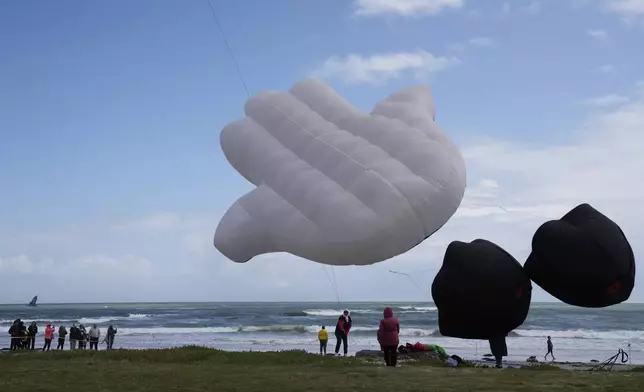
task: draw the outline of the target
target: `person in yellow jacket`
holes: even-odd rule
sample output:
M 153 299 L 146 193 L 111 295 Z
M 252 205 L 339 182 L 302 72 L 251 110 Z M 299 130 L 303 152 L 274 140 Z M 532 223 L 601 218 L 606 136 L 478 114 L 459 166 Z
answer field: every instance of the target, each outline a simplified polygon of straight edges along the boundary
M 320 354 L 322 355 L 326 355 L 326 351 L 328 340 L 328 333 L 324 326 L 323 325 L 318 333 L 318 339 L 320 343 Z

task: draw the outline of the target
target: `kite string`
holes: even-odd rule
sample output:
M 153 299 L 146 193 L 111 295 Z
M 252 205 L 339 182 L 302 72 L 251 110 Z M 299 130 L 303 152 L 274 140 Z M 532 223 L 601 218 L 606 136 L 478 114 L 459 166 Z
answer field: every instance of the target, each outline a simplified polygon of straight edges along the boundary
M 334 288 L 338 305 L 340 305 L 340 301 L 338 289 L 334 266 L 331 266 L 333 279 L 334 284 Z
M 322 269 L 323 269 L 328 280 L 334 290 L 335 294 L 338 304 L 340 304 L 339 294 L 337 289 L 337 285 L 335 282 L 335 273 L 334 276 L 333 282 L 326 268 L 326 266 L 321 264 Z
M 236 58 L 230 46 L 225 33 L 218 19 L 212 0 L 207 0 L 213 17 L 220 33 L 223 39 L 229 55 L 231 58 L 238 74 L 240 80 L 248 97 L 250 93 Z M 333 283 L 326 270 L 327 269 L 322 266 L 329 281 L 332 285 L 334 290 L 337 302 L 339 304 L 341 303 L 338 290 L 334 267 L 332 265 Z M 272 107 L 288 117 L 291 121 L 298 125 L 312 136 L 316 137 L 298 123 L 286 113 L 268 102 Z
M 390 273 L 402 275 L 407 277 L 421 293 L 424 293 L 422 289 L 419 286 L 413 279 L 410 275 L 402 272 L 397 271 L 389 270 Z
M 246 92 L 247 96 L 250 96 L 250 93 L 244 78 L 241 72 L 239 65 L 229 44 L 225 33 L 220 23 L 215 10 L 212 0 L 207 0 L 211 10 L 213 16 L 217 26 L 221 34 L 228 52 L 233 62 L 241 82 Z

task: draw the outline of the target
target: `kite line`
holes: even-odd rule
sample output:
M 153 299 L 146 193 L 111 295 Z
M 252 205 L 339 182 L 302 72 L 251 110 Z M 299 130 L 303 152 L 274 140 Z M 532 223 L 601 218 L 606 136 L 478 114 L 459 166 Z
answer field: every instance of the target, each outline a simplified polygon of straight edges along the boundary
M 321 264 L 321 266 L 325 273 L 329 282 L 334 290 L 336 298 L 338 305 L 340 305 L 341 301 L 340 302 L 339 294 L 337 286 L 337 282 L 335 276 L 334 268 L 335 267 L 331 266 L 332 269 L 333 279 L 332 281 L 331 277 L 328 272 L 325 265 Z
M 224 31 L 220 23 L 215 10 L 212 0 L 207 0 L 211 10 L 214 19 L 223 39 L 228 52 L 233 62 L 241 82 L 246 92 L 247 96 L 251 96 L 245 80 L 241 72 L 239 65 L 229 44 Z
M 424 292 L 419 286 L 413 279 L 409 274 L 403 272 L 397 271 L 389 270 L 389 272 L 395 274 L 404 276 L 408 278 L 420 292 Z

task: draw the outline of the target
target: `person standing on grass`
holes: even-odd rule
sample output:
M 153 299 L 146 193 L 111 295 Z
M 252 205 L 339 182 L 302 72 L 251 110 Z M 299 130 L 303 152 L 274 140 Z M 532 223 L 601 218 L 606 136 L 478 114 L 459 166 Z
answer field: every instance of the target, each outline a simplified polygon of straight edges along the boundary
M 76 347 L 77 343 L 80 338 L 80 330 L 75 326 L 77 325 L 73 324 L 70 329 L 70 342 L 69 340 L 70 347 L 70 351 L 72 351 L 76 349 Z
M 49 351 L 51 346 L 51 343 L 53 339 L 55 330 L 53 326 L 49 324 L 46 325 L 45 334 L 45 342 L 42 351 Z
M 28 345 L 27 328 L 24 323 L 23 321 L 20 321 L 18 325 L 18 329 L 17 346 L 18 349 L 26 349 Z
M 552 359 L 552 361 L 555 361 L 555 358 L 553 354 L 553 344 L 549 335 L 547 338 L 547 353 L 544 357 L 544 360 L 547 360 L 547 356 L 550 355 L 551 355 Z
M 493 338 L 494 339 L 489 339 L 489 343 L 491 352 L 495 359 L 496 364 L 496 368 L 502 368 L 502 358 L 508 355 L 506 340 L 506 335 L 501 335 Z
M 78 348 L 84 351 L 87 347 L 87 330 L 86 330 L 84 325 L 82 323 L 78 331 L 80 335 L 80 339 L 78 341 Z
M 35 348 L 35 342 L 36 336 L 38 332 L 38 328 L 36 323 L 37 322 L 33 321 L 28 328 L 27 334 L 28 338 L 28 345 L 30 350 L 34 350 Z
M 98 350 L 98 346 L 100 335 L 100 330 L 95 323 L 90 329 L 89 333 L 90 345 L 90 350 L 93 348 L 95 351 Z
M 59 327 L 58 336 L 58 341 L 57 350 L 64 350 L 64 347 L 65 339 L 67 335 L 67 331 L 65 326 L 61 326 Z
M 344 310 L 343 314 L 339 318 L 335 330 L 335 334 L 337 341 L 335 350 L 335 354 L 338 356 L 341 344 L 343 345 L 344 356 L 346 356 L 348 352 L 348 336 L 350 329 L 352 325 L 352 320 L 349 314 L 349 310 Z
M 384 318 L 380 322 L 379 329 L 377 335 L 378 341 L 384 354 L 384 359 L 387 367 L 395 367 L 397 363 L 397 350 L 399 342 L 399 337 L 400 327 L 398 319 L 394 317 L 392 308 L 386 307 L 383 313 Z
M 114 342 L 115 336 L 117 333 L 117 329 L 110 325 L 107 331 L 106 336 L 104 342 L 108 343 L 107 344 L 107 350 L 112 350 Z
M 18 347 L 19 325 L 19 319 L 16 319 L 12 324 L 8 331 L 8 332 L 10 336 L 10 350 L 16 350 Z
M 320 345 L 320 354 L 322 355 L 326 355 L 327 353 L 328 333 L 324 326 L 323 325 L 318 333 L 318 338 Z
M 86 345 L 87 335 L 86 330 L 83 324 L 80 324 L 78 335 L 79 337 L 78 344 L 78 348 L 83 350 L 86 349 Z

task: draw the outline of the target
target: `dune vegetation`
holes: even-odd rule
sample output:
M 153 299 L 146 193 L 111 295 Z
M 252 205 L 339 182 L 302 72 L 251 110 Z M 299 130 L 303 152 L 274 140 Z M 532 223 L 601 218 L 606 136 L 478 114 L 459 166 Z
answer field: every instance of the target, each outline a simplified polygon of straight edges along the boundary
M 230 352 L 194 347 L 173 349 L 153 350 L 134 350 L 57 352 L 7 353 L 0 355 L 0 390 L 16 392 L 31 391 L 78 391 L 82 390 L 122 392 L 197 391 L 326 391 L 339 388 L 349 391 L 505 391 L 601 391 L 609 390 L 634 391 L 644 390 L 644 372 L 595 372 L 565 371 L 550 366 L 538 369 L 488 369 L 468 367 L 455 369 L 438 366 L 434 363 L 419 364 L 397 368 L 388 368 L 354 358 L 324 357 L 297 351 L 277 352 Z

